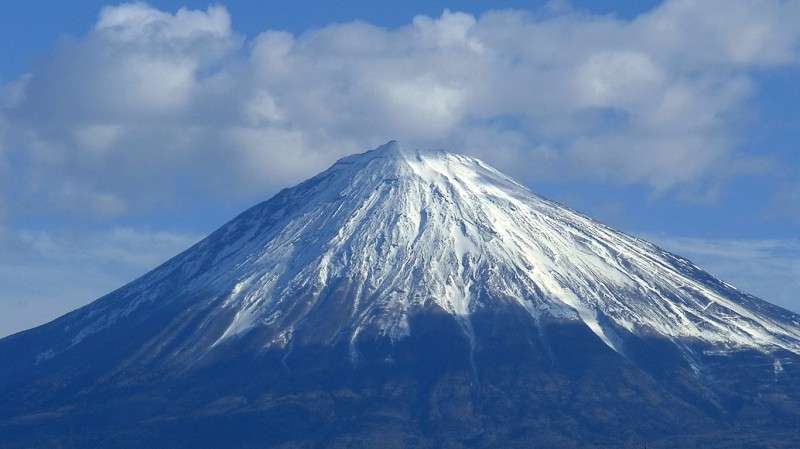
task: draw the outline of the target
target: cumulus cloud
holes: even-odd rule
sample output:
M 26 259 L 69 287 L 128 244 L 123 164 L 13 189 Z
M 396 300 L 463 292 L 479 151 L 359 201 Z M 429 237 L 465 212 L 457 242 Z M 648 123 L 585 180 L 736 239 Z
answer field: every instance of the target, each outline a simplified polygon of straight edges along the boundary
M 565 9 L 534 12 L 492 11 L 478 17 L 448 10 L 438 17 L 419 16 L 405 26 L 389 29 L 362 22 L 336 24 L 298 34 L 268 30 L 247 41 L 236 33 L 225 7 L 167 12 L 139 3 L 104 8 L 88 34 L 63 41 L 44 62 L 21 79 L 3 87 L 0 105 L 0 158 L 13 162 L 14 195 L 6 194 L 6 202 L 23 201 L 56 210 L 89 212 L 101 217 L 118 216 L 143 207 L 167 207 L 173 202 L 210 194 L 223 199 L 249 192 L 266 192 L 316 172 L 339 157 L 395 138 L 411 146 L 446 147 L 478 155 L 523 179 L 579 177 L 603 182 L 643 184 L 658 192 L 718 185 L 720 177 L 735 175 L 749 156 L 739 146 L 739 117 L 756 86 L 753 72 L 798 63 L 800 39 L 800 3 L 781 1 L 706 1 L 672 0 L 630 21 Z
M 688 258 L 700 266 L 727 281 L 731 282 L 742 290 L 770 301 L 796 312 L 800 312 L 800 239 L 711 239 L 659 236 L 647 236 L 650 240 L 658 243 L 667 249 Z
M 0 227 L 0 292 L 0 337 L 43 323 L 84 304 L 118 287 L 153 268 L 198 240 L 200 236 L 170 232 L 120 228 L 84 233 L 52 232 L 37 230 L 13 230 Z

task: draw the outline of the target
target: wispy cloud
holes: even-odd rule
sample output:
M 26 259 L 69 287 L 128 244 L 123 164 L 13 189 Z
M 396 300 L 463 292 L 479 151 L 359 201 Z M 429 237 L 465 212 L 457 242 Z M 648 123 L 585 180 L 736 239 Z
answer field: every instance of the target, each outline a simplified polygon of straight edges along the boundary
M 711 239 L 676 237 L 651 235 L 646 237 L 668 250 L 688 258 L 703 268 L 741 289 L 764 299 L 792 310 L 800 312 L 800 239 Z
M 800 182 L 794 183 L 789 182 L 776 192 L 770 202 L 769 213 L 777 218 L 790 220 L 800 224 Z
M 117 288 L 185 249 L 198 240 L 199 236 L 159 231 L 153 232 L 124 228 L 78 234 L 58 233 L 28 230 L 16 231 L 0 228 L 0 333 L 0 337 L 50 320 Z

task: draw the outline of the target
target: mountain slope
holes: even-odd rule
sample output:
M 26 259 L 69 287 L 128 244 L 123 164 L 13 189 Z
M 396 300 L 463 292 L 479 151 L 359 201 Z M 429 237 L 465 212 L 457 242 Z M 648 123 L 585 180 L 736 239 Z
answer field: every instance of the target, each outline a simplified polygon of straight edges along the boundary
M 535 194 L 477 159 L 439 151 L 411 151 L 392 141 L 376 150 L 342 159 L 326 171 L 246 211 L 201 242 L 145 276 L 95 302 L 47 325 L 0 340 L 0 358 L 15 362 L 0 368 L 0 415 L 25 440 L 20 417 L 54 412 L 77 402 L 93 404 L 111 398 L 130 408 L 130 395 L 179 390 L 179 399 L 164 419 L 186 419 L 188 403 L 216 410 L 213 416 L 227 416 L 253 408 L 237 403 L 269 392 L 270 397 L 349 390 L 363 399 L 383 397 L 387 384 L 405 392 L 406 411 L 378 412 L 411 416 L 405 426 L 425 428 L 426 422 L 481 428 L 510 413 L 555 423 L 550 429 L 578 429 L 573 445 L 585 444 L 595 423 L 573 423 L 584 402 L 612 417 L 603 429 L 619 429 L 625 417 L 647 425 L 627 409 L 633 404 L 652 413 L 651 429 L 635 429 L 634 434 L 671 438 L 669 423 L 717 424 L 765 414 L 779 424 L 774 408 L 789 422 L 796 422 L 798 406 L 796 363 L 800 347 L 800 317 L 744 293 L 647 242 L 622 234 Z M 444 421 L 431 418 L 431 402 L 437 393 L 464 407 Z M 557 396 L 582 391 L 596 397 L 575 399 L 566 407 Z M 757 392 L 769 398 L 748 401 L 737 395 Z M 374 416 L 357 407 L 350 414 Z M 474 447 L 491 444 L 476 437 Z M 243 373 L 259 373 L 254 379 L 241 378 Z M 512 441 L 507 434 L 494 443 Z M 331 435 L 350 435 L 340 428 Z

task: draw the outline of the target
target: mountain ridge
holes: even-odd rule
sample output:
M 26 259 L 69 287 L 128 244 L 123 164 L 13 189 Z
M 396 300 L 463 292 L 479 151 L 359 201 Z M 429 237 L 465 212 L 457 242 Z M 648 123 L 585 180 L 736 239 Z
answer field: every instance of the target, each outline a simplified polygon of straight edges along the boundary
M 409 248 L 428 236 L 427 245 L 443 249 L 447 256 L 436 259 L 433 254 L 414 248 L 406 251 L 423 262 L 417 263 L 439 276 L 431 284 L 453 284 L 429 299 L 453 315 L 467 317 L 475 293 L 468 291 L 475 276 L 492 276 L 492 272 L 476 272 L 507 264 L 506 276 L 528 277 L 525 285 L 513 285 L 499 293 L 524 298 L 538 293 L 538 298 L 519 302 L 532 316 L 543 313 L 559 317 L 577 315 L 612 349 L 614 336 L 606 334 L 593 315 L 599 310 L 609 316 L 609 307 L 626 307 L 622 299 L 594 305 L 576 298 L 582 293 L 602 302 L 602 297 L 586 290 L 624 287 L 623 295 L 654 286 L 625 272 L 634 264 L 649 265 L 652 273 L 675 278 L 671 291 L 654 293 L 664 302 L 641 312 L 681 320 L 677 323 L 653 322 L 634 315 L 635 324 L 616 316 L 611 318 L 631 332 L 638 323 L 670 337 L 708 337 L 736 346 L 774 346 L 797 352 L 800 347 L 799 317 L 789 315 L 789 331 L 779 324 L 763 322 L 736 303 L 727 303 L 724 293 L 750 299 L 717 280 L 711 288 L 677 271 L 685 269 L 703 277 L 712 278 L 688 262 L 639 239 L 616 232 L 566 208 L 532 194 L 527 189 L 478 160 L 442 151 L 407 151 L 394 140 L 370 152 L 343 158 L 322 174 L 276 196 L 292 194 L 317 182 L 333 184 L 327 189 L 356 189 L 368 199 L 331 197 L 336 192 L 318 191 L 299 199 L 308 204 L 288 204 L 297 210 L 264 211 L 269 215 L 258 220 L 282 220 L 277 214 L 294 214 L 282 226 L 295 226 L 294 235 L 281 228 L 280 234 L 259 239 L 258 230 L 247 230 L 255 234 L 230 242 L 215 243 L 218 260 L 204 262 L 218 264 L 250 238 L 265 248 L 251 248 L 230 267 L 239 277 L 232 282 L 224 267 L 198 274 L 204 287 L 222 283 L 221 290 L 229 289 L 219 308 L 239 307 L 236 317 L 214 344 L 250 329 L 258 307 L 271 307 L 268 296 L 286 296 L 286 291 L 268 291 L 277 280 L 263 279 L 262 273 L 278 270 L 283 277 L 303 276 L 277 288 L 304 288 L 303 280 L 322 292 L 332 271 L 346 266 L 352 276 L 362 276 L 352 313 L 357 314 L 364 289 L 389 289 L 389 295 L 411 290 L 410 282 L 424 281 L 425 272 L 419 280 L 403 271 L 413 258 L 398 255 L 403 249 L 369 247 L 373 237 L 395 248 L 402 244 Z M 710 321 L 710 329 L 700 330 L 686 314 L 698 315 L 718 307 L 740 320 L 737 324 L 751 327 L 721 329 L 720 319 Z M 383 315 L 386 332 L 397 338 L 407 332 L 402 312 Z M 313 216 L 309 210 L 331 204 L 348 209 L 330 231 L 331 217 Z M 540 221 L 521 231 L 510 214 L 503 214 L 502 207 L 516 209 L 515 214 L 531 213 Z M 493 266 L 476 268 L 457 280 L 448 270 L 464 270 L 463 264 L 482 263 L 490 253 Z M 293 267 L 263 264 L 263 253 L 292 259 Z M 704 304 L 671 303 L 668 295 L 681 295 L 680 288 L 697 290 L 683 296 Z M 399 188 L 408 189 L 412 182 L 420 185 L 413 196 L 384 185 L 403 182 Z M 378 166 L 366 173 L 364 186 L 353 187 L 351 182 L 368 169 L 358 166 Z M 366 210 L 395 227 L 387 231 L 380 222 L 370 222 L 364 214 Z M 406 297 L 385 305 L 406 309 L 414 300 Z M 571 271 L 583 270 L 583 285 L 574 286 L 578 280 L 568 278 Z M 222 228 L 230 235 L 243 225 L 235 220 Z M 571 232 L 575 239 L 595 239 L 587 242 L 555 241 Z M 481 195 L 490 198 L 489 204 L 471 208 L 462 204 L 482 201 Z M 406 282 L 386 278 L 386 273 L 404 273 Z M 72 339 L 79 341 L 101 325 L 94 325 Z M 515 248 L 492 242 L 495 238 L 511 240 Z M 520 247 L 537 238 L 553 241 Z M 526 202 L 535 201 L 538 209 L 529 213 Z M 257 269 L 240 269 L 248 263 L 259 265 Z M 583 265 L 561 261 L 576 257 Z M 607 291 L 606 297 L 621 296 L 618 291 Z M 365 238 L 341 225 L 359 229 Z M 269 248 L 269 239 L 284 238 Z M 362 204 L 358 202 L 384 201 L 388 204 Z M 589 278 L 604 280 L 594 286 Z M 671 311 L 657 310 L 661 307 L 676 307 Z M 311 224 L 299 222 L 298 218 L 312 220 Z M 201 242 L 196 248 L 203 250 L 207 243 Z M 305 238 L 302 249 L 296 243 Z M 566 216 L 547 217 L 547 213 Z M 480 176 L 484 184 L 474 182 Z M 565 223 L 547 223 L 562 219 Z
M 392 411 L 414 438 L 442 437 L 457 422 L 494 436 L 490 423 L 522 413 L 531 429 L 549 434 L 580 430 L 574 444 L 587 444 L 586 436 L 624 427 L 624 421 L 639 422 L 636 432 L 661 438 L 672 437 L 668 422 L 689 424 L 699 435 L 704 425 L 768 415 L 779 424 L 797 422 L 800 411 L 797 365 L 800 348 L 800 316 L 741 292 L 653 244 L 617 231 L 540 196 L 479 160 L 439 150 L 410 150 L 393 141 L 374 150 L 340 159 L 329 169 L 245 211 L 200 242 L 144 276 L 89 305 L 45 325 L 0 340 L 0 358 L 16 362 L 0 368 L 0 427 L 27 440 L 15 418 L 53 412 L 55 422 L 87 423 L 58 414 L 64 404 L 92 404 L 84 413 L 97 417 L 106 402 L 137 408 L 134 392 L 178 397 L 170 407 L 152 398 L 157 416 L 178 422 L 197 422 L 191 407 L 212 411 L 219 418 L 248 412 L 277 419 L 270 410 L 301 414 L 332 426 L 332 435 L 351 434 L 335 428 L 346 426 L 323 397 L 345 395 L 332 404 L 361 404 L 347 413 L 384 423 L 386 410 L 370 411 L 374 400 L 406 404 Z M 435 402 L 438 394 L 460 405 L 447 413 Z M 494 438 L 512 442 L 514 431 L 503 423 Z M 305 429 L 277 439 L 283 442 L 302 440 Z M 445 427 L 429 433 L 422 424 L 429 421 Z M 592 415 L 584 424 L 574 424 L 572 416 Z M 648 412 L 641 418 L 630 413 L 633 405 Z M 219 401 L 241 398 L 220 410 Z M 660 418 L 659 424 L 640 420 L 647 416 Z M 310 395 L 305 404 L 290 398 Z M 409 393 L 395 397 L 393 387 Z M 742 404 L 760 404 L 754 412 Z

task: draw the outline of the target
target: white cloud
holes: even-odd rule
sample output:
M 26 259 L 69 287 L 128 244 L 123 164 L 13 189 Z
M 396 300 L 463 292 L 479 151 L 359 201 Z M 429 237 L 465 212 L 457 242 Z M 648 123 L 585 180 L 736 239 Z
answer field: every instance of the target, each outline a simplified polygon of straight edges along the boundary
M 5 86 L 0 118 L 7 123 L 3 146 L 14 164 L 15 198 L 51 209 L 55 191 L 70 187 L 78 207 L 99 202 L 107 206 L 86 208 L 109 216 L 181 200 L 188 178 L 193 192 L 223 197 L 270 190 L 312 174 L 339 157 L 395 138 L 414 146 L 447 147 L 478 155 L 527 181 L 538 177 L 594 179 L 599 182 L 644 184 L 657 191 L 715 189 L 747 155 L 736 147 L 741 125 L 737 119 L 757 86 L 751 73 L 798 62 L 800 7 L 797 2 L 705 1 L 672 0 L 631 21 L 555 8 L 539 14 L 516 11 L 487 12 L 479 17 L 447 10 L 438 18 L 419 16 L 406 26 L 388 29 L 361 22 L 336 24 L 295 35 L 270 29 L 244 44 L 221 5 L 203 10 L 182 9 L 173 14 L 139 3 L 104 8 L 91 32 L 56 47 L 51 58 L 18 82 Z
M 676 0 L 664 3 L 655 13 L 648 14 L 635 21 L 634 26 L 638 29 L 638 33 L 647 45 L 671 58 L 705 69 L 711 64 L 720 64 L 745 67 L 756 65 L 766 66 L 798 61 L 797 47 L 798 29 L 790 25 L 800 14 L 800 3 L 793 1 L 771 0 L 760 0 L 712 1 Z
M 227 38 L 231 33 L 230 18 L 224 7 L 216 6 L 209 7 L 205 12 L 181 8 L 173 15 L 155 9 L 143 3 L 131 3 L 117 6 L 103 8 L 95 27 L 96 31 L 106 34 L 110 39 L 126 42 L 140 43 L 144 41 L 152 41 L 173 43 L 184 41 L 193 42 L 199 39 L 208 38 Z
M 643 107 L 636 102 L 646 100 L 652 91 L 661 89 L 666 80 L 665 75 L 649 56 L 641 52 L 625 51 L 608 51 L 595 53 L 577 67 L 577 73 L 574 80 L 578 97 L 576 103 L 588 107 L 617 107 L 622 106 L 628 108 Z

